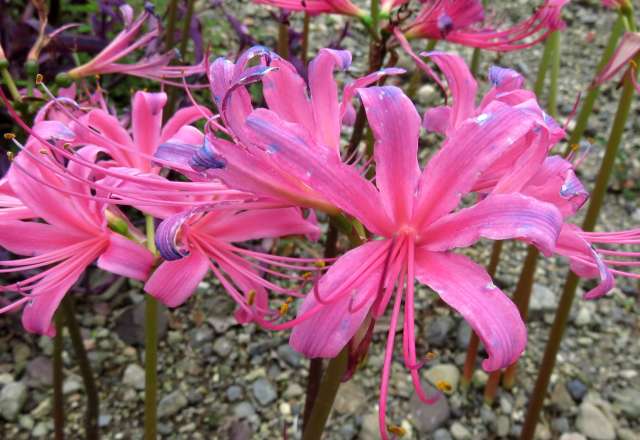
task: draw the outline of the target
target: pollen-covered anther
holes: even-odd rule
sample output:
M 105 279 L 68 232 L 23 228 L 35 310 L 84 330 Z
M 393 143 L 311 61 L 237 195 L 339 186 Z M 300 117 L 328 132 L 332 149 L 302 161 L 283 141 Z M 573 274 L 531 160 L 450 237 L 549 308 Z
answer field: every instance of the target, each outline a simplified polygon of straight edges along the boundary
M 313 263 L 314 265 L 315 266 L 319 268 L 324 268 L 326 266 L 326 262 L 323 260 L 318 260 Z
M 251 306 L 255 303 L 256 294 L 257 294 L 255 290 L 252 289 L 248 291 L 247 296 L 247 303 L 250 307 Z
M 425 356 L 425 360 L 430 361 L 431 361 L 438 357 L 438 354 L 430 351 Z
M 38 73 L 35 77 L 35 84 L 38 85 L 42 84 L 44 80 L 44 78 L 42 74 Z
M 436 388 L 440 391 L 446 393 L 450 393 L 454 390 L 452 386 L 448 381 L 444 380 L 437 380 L 435 384 Z
M 305 272 L 302 274 L 302 278 L 305 280 L 309 280 L 313 278 L 313 274 L 310 272 Z
M 395 435 L 399 437 L 404 437 L 407 433 L 406 429 L 401 426 L 397 425 L 389 425 L 388 424 L 387 429 L 390 433 Z
M 288 313 L 289 307 L 289 303 L 285 302 L 281 304 L 279 308 L 279 314 L 280 316 L 284 316 Z
M 4 139 L 8 140 L 12 140 L 15 139 L 16 135 L 13 133 L 4 133 Z

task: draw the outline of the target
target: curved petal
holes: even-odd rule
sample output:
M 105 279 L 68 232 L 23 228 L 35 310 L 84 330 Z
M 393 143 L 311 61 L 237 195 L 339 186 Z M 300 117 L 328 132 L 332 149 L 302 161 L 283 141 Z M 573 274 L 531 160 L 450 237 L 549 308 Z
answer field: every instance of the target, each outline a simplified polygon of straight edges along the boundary
M 123 276 L 143 281 L 147 279 L 152 268 L 154 260 L 153 254 L 148 250 L 142 246 L 116 233 L 110 233 L 108 246 L 98 259 L 97 264 L 101 269 Z
M 451 108 L 447 106 L 439 106 L 428 109 L 425 114 L 422 124 L 425 130 L 437 133 L 444 134 L 446 133 L 450 124 L 451 116 Z
M 297 351 L 310 358 L 322 357 L 331 358 L 336 356 L 355 334 L 367 315 L 376 297 L 382 271 L 381 264 L 370 268 L 363 268 L 363 264 L 369 256 L 387 244 L 383 241 L 373 241 L 358 247 L 348 252 L 337 260 L 320 280 L 318 287 L 319 295 L 323 298 L 330 298 L 333 293 L 339 291 L 350 276 L 367 271 L 365 275 L 359 277 L 358 281 L 352 285 L 351 293 L 331 304 L 322 305 L 318 301 L 313 293 L 309 293 L 298 310 L 298 317 L 317 307 L 321 306 L 322 310 L 293 328 L 289 344 Z M 353 314 L 349 309 L 351 304 L 362 305 Z
M 175 112 L 175 113 L 167 122 L 162 129 L 159 143 L 163 143 L 172 138 L 184 128 L 201 119 L 209 117 L 212 115 L 211 111 L 205 107 L 201 106 L 189 106 L 191 107 L 182 108 Z
M 38 255 L 49 252 L 87 240 L 91 236 L 78 234 L 50 225 L 42 223 L 19 221 L 2 221 L 0 224 L 0 246 L 16 254 L 28 256 Z
M 304 235 L 318 233 L 318 227 L 302 217 L 300 209 L 296 208 L 283 208 L 281 209 L 269 209 L 251 210 L 225 215 L 215 212 L 198 221 L 196 228 L 200 232 L 210 235 L 218 239 L 231 242 L 239 242 L 263 238 L 272 238 L 290 235 Z
M 630 65 L 630 61 L 640 52 L 640 33 L 626 32 L 622 37 L 615 52 L 611 57 L 607 65 L 603 67 L 594 80 L 594 85 L 600 85 L 609 80 L 618 72 Z
M 162 124 L 163 108 L 167 100 L 167 95 L 164 93 L 158 93 L 136 92 L 132 105 L 132 127 L 134 144 L 139 151 L 148 155 L 153 155 L 160 142 L 160 137 Z M 143 163 L 148 164 L 148 160 L 141 158 L 136 158 L 138 163 Z
M 430 251 L 442 251 L 458 247 L 467 247 L 474 243 L 482 237 L 497 240 L 516 238 L 532 243 L 548 256 L 552 255 L 559 234 L 563 224 L 563 217 L 554 205 L 529 197 L 518 194 L 497 194 L 489 196 L 473 206 L 448 215 L 440 219 L 424 230 L 420 244 Z
M 358 92 L 361 97 L 367 116 L 375 138 L 374 156 L 376 163 L 376 184 L 379 189 L 382 200 L 389 216 L 393 218 L 397 224 L 406 222 L 411 218 L 415 191 L 420 174 L 417 158 L 418 142 L 420 127 L 420 117 L 413 104 L 409 99 L 399 88 L 392 86 L 362 88 Z
M 416 248 L 416 276 L 418 280 L 432 288 L 444 302 L 459 312 L 481 339 L 489 357 L 483 361 L 482 366 L 486 371 L 495 371 L 508 366 L 515 362 L 523 352 L 527 341 L 527 334 L 525 326 L 515 305 L 502 291 L 495 286 L 486 271 L 467 257 L 450 253 L 435 253 Z
M 169 307 L 176 307 L 184 303 L 195 291 L 198 285 L 202 280 L 206 274 L 209 268 L 209 262 L 207 257 L 201 253 L 193 251 L 190 255 L 182 259 L 174 261 L 165 261 L 159 266 L 149 278 L 144 287 L 144 290 Z

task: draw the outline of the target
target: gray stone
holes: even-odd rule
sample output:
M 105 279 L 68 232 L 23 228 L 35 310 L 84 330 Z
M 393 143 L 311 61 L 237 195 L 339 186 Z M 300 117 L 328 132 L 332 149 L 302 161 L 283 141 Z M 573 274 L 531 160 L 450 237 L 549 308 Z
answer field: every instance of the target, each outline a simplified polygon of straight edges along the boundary
M 434 431 L 445 423 L 450 418 L 450 410 L 449 403 L 446 397 L 440 396 L 434 404 L 426 404 L 422 402 L 415 392 L 412 395 L 409 405 L 411 417 L 417 430 L 421 433 L 429 433 Z M 423 384 L 425 393 L 429 396 L 437 394 L 437 390 L 429 384 Z
M 110 424 L 112 417 L 111 415 L 107 414 L 101 414 L 98 419 L 98 426 L 101 427 L 106 427 Z
M 450 430 L 452 435 L 455 440 L 469 440 L 473 437 L 471 433 L 461 422 L 455 421 L 451 426 Z
M 213 349 L 216 354 L 223 358 L 227 356 L 231 353 L 233 346 L 231 342 L 225 337 L 221 337 L 216 339 L 213 345 Z
M 565 433 L 560 436 L 559 440 L 588 440 L 582 434 L 573 432 L 571 433 Z
M 579 309 L 575 318 L 575 324 L 580 327 L 588 326 L 591 322 L 592 318 L 591 311 L 585 306 L 581 306 Z
M 21 382 L 12 382 L 5 385 L 0 392 L 0 414 L 6 421 L 14 421 L 25 403 L 27 398 L 27 388 L 25 384 Z
M 37 438 L 44 437 L 48 434 L 49 430 L 47 424 L 44 422 L 38 422 L 35 426 L 31 433 L 33 437 Z
M 115 320 L 115 332 L 122 341 L 129 345 L 144 345 L 145 338 L 144 331 L 144 315 L 145 305 L 143 301 L 125 309 Z M 158 338 L 162 339 L 165 335 L 167 331 L 168 321 L 168 313 L 166 307 L 159 305 L 158 310 L 157 330 Z
M 302 358 L 300 354 L 295 351 L 289 344 L 283 344 L 278 347 L 277 351 L 279 358 L 284 360 L 286 363 L 292 367 L 299 367 L 301 363 Z
M 264 406 L 269 404 L 276 400 L 277 396 L 276 390 L 272 384 L 268 379 L 264 378 L 258 378 L 252 385 L 252 391 L 254 396 L 259 403 Z
M 377 411 L 373 411 L 375 412 L 370 412 L 364 415 L 362 419 L 361 432 L 360 430 L 359 440 L 378 440 L 382 437 L 380 437 L 378 421 L 378 415 Z
M 30 416 L 26 415 L 21 415 L 18 419 L 18 424 L 24 429 L 29 431 L 33 429 L 35 423 L 34 419 Z
M 619 440 L 640 440 L 640 433 L 627 428 L 622 428 L 617 431 Z
M 510 431 L 510 418 L 505 415 L 499 415 L 496 421 L 496 435 L 499 437 L 507 437 Z
M 555 293 L 548 287 L 534 282 L 529 308 L 529 312 L 532 317 L 539 316 L 545 312 L 555 311 L 557 302 Z
M 251 416 L 255 415 L 255 410 L 250 402 L 244 401 L 235 405 L 233 409 L 233 413 L 236 417 L 241 418 L 247 418 Z
M 138 390 L 144 390 L 145 386 L 145 371 L 142 367 L 137 364 L 129 364 L 125 369 L 122 380 L 123 384 L 129 386 L 133 387 Z
M 615 440 L 616 436 L 614 427 L 607 417 L 594 405 L 588 402 L 585 402 L 580 405 L 579 412 L 576 422 L 576 426 L 582 434 L 586 435 L 589 439 L 596 440 Z
M 227 399 L 232 402 L 237 401 L 242 399 L 244 395 L 244 392 L 241 386 L 237 385 L 231 385 L 226 391 Z
M 74 393 L 82 389 L 83 388 L 83 384 L 82 384 L 80 379 L 72 376 L 67 379 L 64 380 L 63 387 L 63 392 L 65 395 Z
M 513 410 L 513 405 L 512 398 L 504 394 L 500 396 L 499 401 L 500 410 L 501 410 L 503 414 L 505 414 L 510 415 Z
M 578 379 L 573 379 L 567 383 L 567 389 L 572 398 L 577 402 L 582 401 L 588 390 L 587 386 L 582 382 Z
M 433 434 L 433 440 L 452 440 L 452 437 L 448 430 L 443 428 L 438 428 Z
M 448 316 L 439 316 L 430 322 L 425 333 L 427 341 L 431 346 L 442 347 L 446 345 L 448 337 L 455 324 L 453 319 Z
M 210 327 L 206 326 L 202 326 L 194 330 L 192 337 L 192 345 L 196 346 L 200 346 L 213 340 L 214 332 Z
M 480 369 L 476 369 L 473 374 L 472 377 L 472 382 L 473 386 L 477 388 L 481 388 L 485 386 L 488 380 L 488 375 L 485 371 Z
M 452 364 L 440 364 L 427 369 L 425 376 L 433 385 L 437 385 L 442 382 L 447 384 L 451 387 L 449 391 L 445 391 L 449 394 L 453 393 L 457 388 L 460 377 L 460 373 L 457 367 Z
M 188 400 L 185 394 L 181 391 L 177 390 L 163 397 L 160 401 L 158 405 L 158 417 L 165 417 L 173 415 L 177 413 L 188 405 Z
M 627 388 L 622 390 L 614 395 L 614 400 L 615 404 L 623 414 L 631 418 L 637 419 L 640 418 L 640 391 L 632 388 Z
M 551 401 L 552 405 L 561 410 L 565 411 L 570 409 L 574 407 L 575 405 L 574 401 L 568 391 L 566 386 L 561 381 L 554 386 L 551 396 Z
M 557 417 L 552 420 L 551 425 L 553 431 L 557 433 L 567 433 L 570 431 L 570 427 L 569 420 L 565 417 Z
M 27 385 L 31 387 L 50 387 L 52 384 L 52 376 L 53 366 L 51 358 L 43 356 L 38 356 L 28 362 L 26 368 L 26 374 L 27 372 L 26 381 Z
M 335 400 L 334 407 L 337 412 L 344 414 L 356 414 L 363 406 L 367 404 L 367 396 L 363 388 L 353 381 L 348 381 L 340 386 Z
M 462 320 L 459 325 L 457 331 L 456 337 L 456 341 L 458 348 L 463 349 L 467 349 L 471 336 L 472 331 L 471 328 L 465 320 Z

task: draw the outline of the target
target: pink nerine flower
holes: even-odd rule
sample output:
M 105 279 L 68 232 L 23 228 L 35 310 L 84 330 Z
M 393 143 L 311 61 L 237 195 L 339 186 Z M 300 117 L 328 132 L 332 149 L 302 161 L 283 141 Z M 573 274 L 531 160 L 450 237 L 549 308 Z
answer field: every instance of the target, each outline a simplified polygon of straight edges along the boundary
M 373 324 L 393 302 L 391 321 L 381 382 L 380 427 L 385 437 L 386 397 L 397 321 L 404 305 L 403 352 L 405 364 L 410 371 L 418 395 L 425 401 L 430 400 L 422 390 L 418 368 L 422 362 L 416 351 L 414 324 L 414 280 L 424 283 L 437 292 L 444 301 L 463 315 L 483 341 L 489 355 L 482 366 L 490 371 L 508 366 L 520 356 L 526 344 L 526 330 L 515 305 L 494 284 L 483 268 L 464 256 L 453 253 L 453 249 L 470 246 L 482 237 L 499 240 L 515 238 L 534 244 L 546 255 L 552 254 L 563 223 L 563 215 L 555 205 L 518 192 L 516 175 L 529 176 L 531 165 L 543 161 L 551 145 L 551 130 L 540 111 L 532 111 L 529 103 L 512 105 L 496 99 L 487 104 L 482 115 L 461 117 L 441 148 L 421 173 L 417 158 L 420 118 L 410 100 L 397 87 L 375 87 L 358 90 L 375 137 L 374 157 L 376 164 L 375 186 L 355 169 L 345 163 L 333 162 L 330 167 L 316 153 L 315 139 L 302 126 L 282 120 L 273 112 L 263 109 L 256 110 L 246 119 L 255 140 L 272 147 L 274 160 L 286 163 L 290 172 L 324 195 L 337 206 L 357 219 L 377 237 L 340 257 L 320 280 L 301 306 L 291 338 L 292 347 L 310 357 L 335 357 L 360 329 L 372 331 Z M 454 210 L 488 170 L 499 177 L 494 189 L 481 200 L 464 209 Z M 431 57 L 446 65 L 461 69 L 464 64 L 458 56 L 435 53 Z M 510 168 L 498 170 L 494 166 L 503 162 L 512 163 Z M 365 336 L 362 343 L 366 344 L 371 339 Z M 524 154 L 530 161 L 520 160 Z
M 211 270 L 222 285 L 239 306 L 236 316 L 239 322 L 249 322 L 256 316 L 274 318 L 274 312 L 269 309 L 267 288 L 285 295 L 290 291 L 264 279 L 261 275 L 265 270 L 272 275 L 280 275 L 275 271 L 269 270 L 268 266 L 293 267 L 287 258 L 281 258 L 239 247 L 232 243 L 265 238 L 272 238 L 296 234 L 318 236 L 318 227 L 310 221 L 303 218 L 299 209 L 294 208 L 247 210 L 241 211 L 242 205 L 236 203 L 237 209 L 223 208 L 205 214 L 196 210 L 173 215 L 162 222 L 157 231 L 156 240 L 158 250 L 165 261 L 156 269 L 145 285 L 145 290 L 170 307 L 177 307 L 186 301 L 193 293 L 208 271 Z
M 40 151 L 40 143 L 31 140 L 14 161 L 8 174 L 8 181 L 17 198 L 38 218 L 47 222 L 11 220 L 0 214 L 0 245 L 13 253 L 28 256 L 22 259 L 0 262 L 1 272 L 29 271 L 46 266 L 50 267 L 17 283 L 0 287 L 0 291 L 18 291 L 22 297 L 0 311 L 4 313 L 25 304 L 22 321 L 26 331 L 52 335 L 56 332 L 51 320 L 60 301 L 88 266 L 96 260 L 98 267 L 117 274 L 145 281 L 150 271 L 153 260 L 152 254 L 140 245 L 112 231 L 107 222 L 107 206 L 92 200 L 90 187 L 80 182 L 61 178 L 55 171 L 61 166 L 54 160 L 45 161 L 38 156 L 52 154 L 46 150 Z M 86 172 L 72 163 L 65 169 L 67 173 L 80 175 Z M 89 158 L 98 153 L 97 149 L 87 148 L 76 153 Z
M 636 89 L 640 92 L 640 85 L 637 80 L 638 65 L 635 60 L 640 54 L 640 32 L 626 32 L 621 39 L 616 50 L 605 67 L 599 72 L 593 82 L 593 86 L 598 86 L 611 79 L 620 71 L 625 70 L 631 78 Z
M 364 18 L 368 13 L 356 5 L 349 0 L 253 0 L 254 3 L 265 4 L 295 11 L 304 11 L 312 14 L 327 13 L 332 13 L 348 15 Z M 381 5 L 381 11 L 386 14 L 392 9 L 405 3 L 409 0 L 382 0 Z
M 467 46 L 500 51 L 506 51 L 517 50 L 534 45 L 543 40 L 553 31 L 564 27 L 564 23 L 560 17 L 562 8 L 569 0 L 547 0 L 532 16 L 510 28 L 499 30 L 491 28 L 476 28 L 472 26 L 484 20 L 484 12 L 481 0 L 426 0 L 423 5 L 418 15 L 404 32 L 407 38 L 423 38 L 444 40 Z

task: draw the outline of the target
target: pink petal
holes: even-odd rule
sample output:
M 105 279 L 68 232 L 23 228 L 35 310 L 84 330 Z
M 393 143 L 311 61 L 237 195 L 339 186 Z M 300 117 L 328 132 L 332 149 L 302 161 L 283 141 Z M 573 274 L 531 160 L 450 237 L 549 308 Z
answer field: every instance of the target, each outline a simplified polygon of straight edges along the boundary
M 506 295 L 494 285 L 489 275 L 479 266 L 467 257 L 450 253 L 435 253 L 416 248 L 416 276 L 418 280 L 432 288 L 444 302 L 459 312 L 480 338 L 488 354 L 488 358 L 483 361 L 482 367 L 488 371 L 495 371 L 513 364 L 523 352 L 527 341 L 527 333 L 517 308 Z
M 497 194 L 489 196 L 473 206 L 448 215 L 441 218 L 424 230 L 420 244 L 430 251 L 442 251 L 454 248 L 470 246 L 482 237 L 497 240 L 516 238 L 535 244 L 547 257 L 552 254 L 563 223 L 563 217 L 554 205 L 529 197 L 518 194 Z
M 440 106 L 428 109 L 425 114 L 422 124 L 425 130 L 441 134 L 445 134 L 451 123 L 451 108 L 447 106 Z
M 366 111 L 369 124 L 373 131 L 375 139 L 374 155 L 376 163 L 376 184 L 380 191 L 381 197 L 389 215 L 398 224 L 406 222 L 411 218 L 415 190 L 420 174 L 420 170 L 417 160 L 418 141 L 420 128 L 420 118 L 413 104 L 400 89 L 390 86 L 359 89 L 359 93 Z
M 20 255 L 31 256 L 38 255 L 72 245 L 91 238 L 89 235 L 75 234 L 73 230 L 69 231 L 58 227 L 42 223 L 19 221 L 2 221 L 0 224 L 0 246 L 12 252 Z
M 136 92 L 132 105 L 132 127 L 134 144 L 139 151 L 148 155 L 153 155 L 160 143 L 160 136 L 162 124 L 163 109 L 167 100 L 167 95 L 164 93 L 158 93 Z M 143 162 L 148 163 L 148 159 L 138 158 L 138 162 Z M 144 168 L 143 171 L 148 171 Z
M 630 61 L 637 55 L 640 50 L 640 33 L 626 32 L 621 39 L 616 50 L 606 66 L 599 72 L 594 80 L 594 85 L 600 85 L 609 80 L 617 73 L 630 65 Z
M 212 116 L 211 111 L 205 107 L 201 106 L 189 106 L 191 107 L 182 108 L 175 112 L 175 114 L 167 121 L 162 130 L 159 143 L 163 143 L 174 137 L 178 133 L 185 127 L 187 127 L 198 120 Z
M 340 145 L 340 136 L 341 118 L 339 114 L 338 87 L 333 76 L 334 69 L 346 70 L 351 65 L 351 54 L 347 51 L 341 51 L 329 49 L 321 49 L 319 55 L 310 62 L 308 74 L 311 94 L 313 113 L 318 136 L 326 146 L 338 150 Z
M 322 357 L 327 358 L 334 358 L 356 333 L 366 317 L 378 291 L 382 270 L 379 266 L 376 271 L 371 271 L 365 276 L 361 276 L 357 283 L 352 284 L 351 293 L 334 303 L 326 305 L 321 305 L 312 292 L 308 294 L 298 311 L 298 317 L 320 305 L 322 310 L 295 327 L 292 332 L 290 339 L 290 345 L 297 351 L 310 358 Z M 384 245 L 385 241 L 373 241 L 358 247 L 348 252 L 337 260 L 320 280 L 318 290 L 321 298 L 326 299 L 339 290 L 344 282 L 354 273 L 363 271 L 362 264 L 370 254 L 374 253 Z M 365 304 L 353 313 L 349 309 L 350 305 L 356 307 Z
M 302 217 L 300 209 L 294 208 L 283 208 L 281 209 L 249 210 L 238 213 L 231 213 L 227 215 L 222 215 L 216 212 L 209 214 L 197 224 L 198 232 L 210 235 L 217 239 L 232 242 L 239 242 L 264 238 L 272 238 L 290 235 L 302 235 L 318 233 L 318 228 Z
M 101 269 L 123 276 L 143 281 L 147 279 L 154 263 L 154 256 L 147 249 L 125 237 L 115 233 L 109 233 L 109 244 L 106 250 L 102 253 L 98 259 L 97 264 Z
M 209 268 L 209 262 L 208 258 L 199 252 L 195 251 L 188 256 L 179 260 L 163 262 L 154 272 L 149 278 L 144 287 L 144 290 L 169 307 L 176 307 L 184 303 L 195 291 L 198 285 L 202 280 L 206 274 Z

